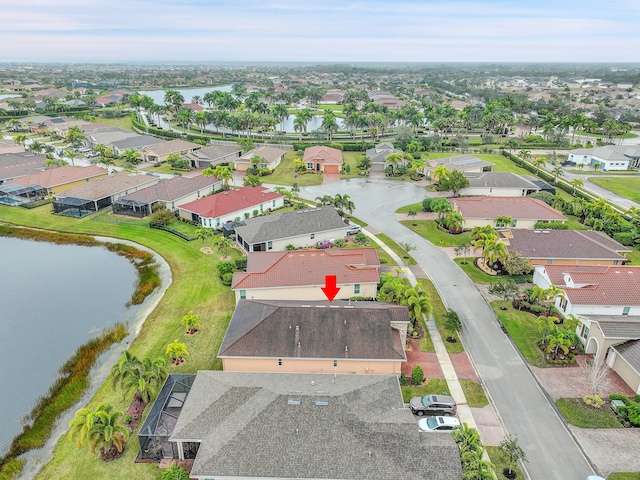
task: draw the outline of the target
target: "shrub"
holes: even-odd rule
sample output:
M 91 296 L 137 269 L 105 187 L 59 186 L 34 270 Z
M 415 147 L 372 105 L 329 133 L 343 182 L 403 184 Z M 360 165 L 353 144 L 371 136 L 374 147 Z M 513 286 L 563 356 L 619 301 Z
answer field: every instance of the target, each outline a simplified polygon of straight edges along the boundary
M 336 247 L 340 248 L 344 247 L 346 243 L 344 239 L 340 238 L 338 239 L 336 239 L 335 244 Z
M 422 202 L 422 211 L 425 212 L 430 212 L 431 210 L 431 198 L 425 198 Z
M 150 223 L 165 226 L 173 219 L 174 215 L 170 210 L 161 210 L 151 215 L 150 219 Z
M 216 265 L 216 269 L 217 269 L 221 278 L 226 274 L 231 273 L 234 271 L 235 267 L 235 263 L 233 263 L 229 261 L 225 262 L 220 262 Z
M 633 246 L 634 244 L 634 236 L 632 233 L 628 232 L 619 232 L 614 234 L 613 238 L 618 242 L 623 245 L 628 246 Z
M 399 378 L 400 385 L 402 385 L 402 386 L 406 385 L 406 377 L 404 373 L 401 373 L 400 377 Z
M 233 273 L 226 273 L 222 275 L 222 282 L 225 286 L 229 286 L 233 283 L 232 282 Z
M 292 251 L 296 249 L 296 247 L 292 244 L 288 244 L 287 246 L 286 244 L 285 250 L 290 251 Z
M 421 385 L 424 380 L 424 372 L 421 366 L 417 365 L 412 369 L 412 383 L 415 385 Z
M 236 270 L 246 270 L 247 266 L 247 257 L 242 257 L 244 258 L 239 258 L 235 260 L 235 266 Z
M 584 397 L 583 398 L 583 402 L 587 405 L 591 406 L 597 409 L 598 409 L 602 408 L 605 402 L 602 399 L 599 395 L 595 394 L 593 395 L 588 395 Z
M 534 229 L 561 230 L 568 230 L 568 224 L 557 221 L 543 222 L 545 221 L 539 221 L 534 224 Z

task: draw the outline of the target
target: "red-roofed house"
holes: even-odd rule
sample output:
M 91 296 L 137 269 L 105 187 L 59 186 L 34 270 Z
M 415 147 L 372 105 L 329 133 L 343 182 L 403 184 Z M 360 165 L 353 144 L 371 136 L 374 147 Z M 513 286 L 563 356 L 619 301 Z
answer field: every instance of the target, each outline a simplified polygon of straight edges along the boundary
M 585 352 L 594 355 L 597 361 L 604 360 L 636 393 L 640 393 L 640 266 L 591 266 L 548 265 L 536 267 L 533 279 L 535 284 L 547 289 L 552 283 L 563 290 L 564 294 L 556 298 L 556 307 L 566 315 L 575 315 L 580 321 L 576 331 L 585 346 Z
M 284 206 L 284 196 L 270 191 L 263 187 L 244 187 L 237 189 L 232 189 L 185 204 L 179 207 L 179 215 L 186 220 L 197 222 L 206 228 L 220 228 L 226 223 L 236 221 L 280 208 Z
M 347 300 L 354 296 L 375 299 L 377 295 L 377 285 L 380 279 L 378 270 L 380 264 L 375 248 L 360 248 L 358 249 L 321 249 L 273 252 L 252 252 L 248 254 L 247 271 L 234 273 L 231 289 L 236 292 L 236 302 L 242 299 L 283 300 L 327 300 L 321 288 L 325 286 L 326 275 L 335 275 L 340 290 L 334 298 Z
M 481 227 L 486 225 L 524 229 L 530 229 L 534 228 L 535 223 L 541 221 L 545 222 L 556 221 L 564 223 L 566 217 L 542 201 L 528 197 L 502 197 L 485 196 L 481 197 L 469 197 L 450 199 L 453 208 L 465 218 L 465 228 Z M 512 221 L 511 225 L 496 225 L 495 221 L 496 217 L 511 217 Z
M 60 193 L 71 188 L 79 186 L 89 181 L 108 176 L 108 171 L 104 168 L 96 166 L 76 167 L 67 165 L 59 167 L 36 172 L 13 180 L 10 183 L 25 186 L 37 185 L 46 188 L 48 195 Z
M 313 146 L 305 149 L 303 157 L 303 161 L 306 165 L 308 170 L 313 170 L 317 172 L 339 173 L 343 163 L 343 155 L 341 150 L 335 148 L 324 146 Z

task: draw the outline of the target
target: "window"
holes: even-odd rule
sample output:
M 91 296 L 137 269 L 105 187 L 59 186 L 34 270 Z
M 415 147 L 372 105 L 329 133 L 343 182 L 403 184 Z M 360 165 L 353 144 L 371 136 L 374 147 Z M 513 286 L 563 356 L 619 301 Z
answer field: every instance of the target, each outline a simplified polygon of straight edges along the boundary
M 622 315 L 625 316 L 629 315 L 630 307 L 624 307 L 623 310 Z
M 311 238 L 312 240 L 315 238 L 315 234 L 311 234 L 310 236 L 310 240 Z
M 278 366 L 282 366 L 282 359 L 278 359 Z
M 276 201 L 274 200 L 272 200 L 272 206 L 274 209 L 276 205 Z
M 614 260 L 614 265 L 618 265 L 619 264 L 619 260 Z
M 355 284 L 354 287 L 354 294 L 360 294 L 360 284 Z
M 240 290 L 240 299 L 246 299 L 246 290 Z
M 334 368 L 337 368 L 338 362 L 337 360 L 334 360 L 333 363 Z
M 566 298 L 562 298 L 561 302 L 560 303 L 560 308 L 564 311 L 566 311 L 566 309 L 568 302 Z
M 583 334 L 583 338 L 586 339 L 587 339 L 589 331 L 589 328 L 585 326 L 584 329 Z
M 220 218 L 217 218 L 216 221 L 216 226 L 220 226 L 221 223 Z
M 549 258 L 547 261 L 547 264 L 553 264 L 553 259 Z
M 313 169 L 313 164 L 314 163 L 310 162 L 308 163 L 307 164 L 307 168 L 309 169 Z
M 268 250 L 272 250 L 273 246 L 272 247 L 272 242 L 270 241 L 268 242 L 267 243 L 267 248 Z

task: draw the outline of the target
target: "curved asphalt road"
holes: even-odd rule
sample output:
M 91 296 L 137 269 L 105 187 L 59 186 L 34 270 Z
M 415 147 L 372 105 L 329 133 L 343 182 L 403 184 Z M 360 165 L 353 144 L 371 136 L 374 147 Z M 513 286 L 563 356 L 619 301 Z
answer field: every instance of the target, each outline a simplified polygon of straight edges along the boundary
M 502 331 L 494 312 L 465 273 L 441 250 L 395 220 L 394 213 L 398 207 L 421 201 L 426 195 L 425 190 L 418 186 L 402 182 L 377 178 L 351 179 L 302 189 L 301 196 L 310 200 L 323 195 L 348 194 L 356 205 L 354 215 L 395 240 L 417 245 L 412 255 L 433 280 L 447 305 L 458 312 L 463 324 L 463 341 L 491 397 L 506 431 L 518 435 L 519 443 L 529 457 L 526 468 L 532 480 L 582 480 L 594 473 L 590 464 L 510 340 Z

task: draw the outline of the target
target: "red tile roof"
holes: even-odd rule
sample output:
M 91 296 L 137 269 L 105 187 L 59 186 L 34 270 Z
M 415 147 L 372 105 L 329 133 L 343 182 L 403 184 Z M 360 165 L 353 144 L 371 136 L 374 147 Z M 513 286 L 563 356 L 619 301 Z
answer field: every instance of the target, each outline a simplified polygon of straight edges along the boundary
M 335 148 L 324 146 L 313 146 L 305 149 L 303 157 L 303 162 L 320 162 L 329 165 L 343 165 L 343 155 L 341 150 Z
M 272 192 L 263 187 L 243 187 L 236 190 L 233 189 L 193 201 L 183 205 L 180 208 L 187 211 L 195 213 L 204 218 L 216 218 L 253 207 L 265 202 L 283 197 L 283 195 Z
M 545 203 L 539 200 L 527 197 L 501 197 L 483 196 L 481 197 L 470 197 L 451 199 L 449 200 L 455 208 L 457 207 L 464 218 L 469 219 L 474 218 L 491 219 L 501 216 L 509 216 L 514 219 L 529 220 L 562 221 L 567 219 L 563 215 Z
M 361 283 L 379 283 L 379 260 L 375 248 L 353 249 L 304 250 L 279 252 L 257 252 L 249 253 L 248 259 L 247 272 L 238 272 L 233 275 L 232 289 L 240 289 L 307 286 L 324 286 L 326 275 L 336 275 L 338 285 Z
M 68 165 L 36 172 L 29 175 L 14 179 L 11 183 L 27 186 L 34 185 L 39 185 L 46 188 L 54 187 L 96 177 L 106 176 L 108 173 L 106 169 L 98 166 L 76 167 Z
M 634 306 L 640 305 L 640 266 L 612 266 L 562 265 L 545 265 L 544 267 L 552 283 L 565 291 L 570 302 L 575 305 L 611 305 Z

